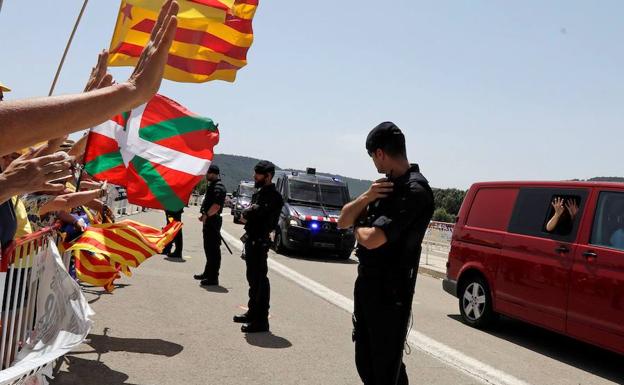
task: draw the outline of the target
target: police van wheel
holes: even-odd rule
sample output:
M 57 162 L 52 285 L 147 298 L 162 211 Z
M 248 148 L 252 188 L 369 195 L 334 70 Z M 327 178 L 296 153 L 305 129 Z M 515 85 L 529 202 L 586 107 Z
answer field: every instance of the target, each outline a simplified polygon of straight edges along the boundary
M 462 318 L 465 323 L 476 328 L 486 328 L 495 320 L 496 316 L 492 309 L 492 301 L 489 286 L 486 280 L 482 277 L 478 275 L 474 275 L 465 279 L 459 292 L 459 307 Z
M 282 230 L 278 227 L 275 231 L 274 242 L 274 251 L 279 254 L 285 254 L 285 247 L 283 243 L 281 231 Z

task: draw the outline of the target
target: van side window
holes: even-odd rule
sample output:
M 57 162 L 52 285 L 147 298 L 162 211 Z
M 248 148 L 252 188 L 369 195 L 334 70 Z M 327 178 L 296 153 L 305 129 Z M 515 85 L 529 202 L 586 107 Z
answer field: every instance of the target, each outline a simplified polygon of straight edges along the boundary
M 607 247 L 622 250 L 624 250 L 624 193 L 612 192 L 601 192 L 599 197 L 594 219 L 590 241 L 590 244 L 594 245 Z
M 554 195 L 551 199 L 551 206 L 545 221 L 542 231 L 563 236 L 568 235 L 572 232 L 579 209 L 580 201 L 581 200 L 579 196 L 569 195 Z
M 575 239 L 581 214 L 588 192 L 583 190 L 544 188 L 522 188 L 519 192 L 509 225 L 508 232 L 570 242 Z M 571 211 L 575 212 L 573 219 L 566 207 L 566 201 Z M 555 219 L 556 211 L 560 213 Z M 569 213 L 561 212 L 562 208 Z

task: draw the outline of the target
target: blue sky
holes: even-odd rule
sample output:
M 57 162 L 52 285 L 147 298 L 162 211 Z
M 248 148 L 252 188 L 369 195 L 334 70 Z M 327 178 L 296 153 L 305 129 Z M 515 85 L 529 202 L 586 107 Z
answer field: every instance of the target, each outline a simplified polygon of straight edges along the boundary
M 378 176 L 363 147 L 366 133 L 380 121 L 392 120 L 406 133 L 410 161 L 418 162 L 433 186 L 466 188 L 475 181 L 541 179 L 552 180 L 598 176 L 624 176 L 620 149 L 624 141 L 624 52 L 622 48 L 624 3 L 617 1 L 431 1 L 399 0 L 388 2 L 362 0 L 304 2 L 288 0 L 261 0 L 254 24 L 256 39 L 249 55 L 249 65 L 241 70 L 235 83 L 182 84 L 165 81 L 160 92 L 220 123 L 221 139 L 217 152 L 267 158 L 284 167 L 316 166 L 319 170 L 370 179 Z M 0 15 L 1 51 L 0 80 L 15 89 L 7 99 L 46 95 L 82 0 L 28 2 L 5 0 Z M 57 94 L 81 91 L 99 50 L 109 46 L 119 1 L 90 0 L 57 86 Z M 111 72 L 120 81 L 128 76 L 130 69 L 114 67 Z

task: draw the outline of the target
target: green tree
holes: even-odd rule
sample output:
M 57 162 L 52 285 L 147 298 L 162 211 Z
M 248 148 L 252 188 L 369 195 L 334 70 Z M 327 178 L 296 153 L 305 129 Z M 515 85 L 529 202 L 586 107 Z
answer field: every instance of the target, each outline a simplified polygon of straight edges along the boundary
M 453 223 L 455 220 L 455 215 L 450 214 L 443 208 L 438 208 L 434 211 L 432 219 L 434 221 L 446 222 Z

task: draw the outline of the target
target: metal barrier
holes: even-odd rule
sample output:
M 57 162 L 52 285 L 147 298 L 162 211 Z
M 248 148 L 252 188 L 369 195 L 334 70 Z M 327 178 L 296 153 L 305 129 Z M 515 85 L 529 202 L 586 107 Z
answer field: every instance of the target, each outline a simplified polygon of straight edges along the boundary
M 454 224 L 443 222 L 431 221 L 426 232 L 422 243 L 425 256 L 425 264 L 430 265 L 430 257 L 434 256 L 440 258 L 445 258 L 448 254 L 450 250 L 450 246 Z
M 129 202 L 126 199 L 112 202 L 109 206 L 111 210 L 115 215 L 120 216 L 127 215 L 131 215 L 139 213 L 145 211 L 143 207 L 127 203 Z
M 41 249 L 47 246 L 49 242 L 54 242 L 53 236 L 56 236 L 56 228 L 49 227 L 14 241 L 9 247 L 3 250 L 0 262 L 0 300 L 2 304 L 0 315 L 0 328 L 1 332 L 0 347 L 0 369 L 7 369 L 33 330 L 35 319 L 35 306 L 37 302 L 38 278 L 33 273 L 32 268 L 35 258 Z M 66 267 L 70 258 L 65 258 L 64 262 Z

